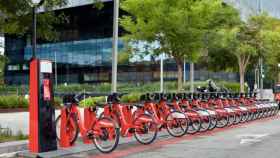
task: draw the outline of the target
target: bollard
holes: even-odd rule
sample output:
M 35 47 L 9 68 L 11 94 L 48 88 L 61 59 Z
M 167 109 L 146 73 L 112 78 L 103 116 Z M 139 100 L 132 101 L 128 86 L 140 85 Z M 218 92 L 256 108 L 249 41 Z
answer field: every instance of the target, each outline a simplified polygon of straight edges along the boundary
M 71 131 L 66 130 L 67 128 L 67 111 L 66 111 L 67 109 L 66 108 L 62 108 L 61 111 L 61 120 L 60 135 L 60 147 L 66 148 L 72 146 L 73 144 L 72 145 L 70 141 L 69 137 L 70 139 L 69 132 Z

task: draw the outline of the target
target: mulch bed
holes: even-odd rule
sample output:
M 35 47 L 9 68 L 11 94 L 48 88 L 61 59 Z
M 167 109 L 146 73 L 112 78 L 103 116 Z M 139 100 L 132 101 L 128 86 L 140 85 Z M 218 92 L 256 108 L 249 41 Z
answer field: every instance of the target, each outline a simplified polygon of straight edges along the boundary
M 28 109 L 24 108 L 14 108 L 10 109 L 0 109 L 0 113 L 9 113 L 22 112 L 28 112 Z
M 17 108 L 3 109 L 0 108 L 0 113 L 9 113 L 24 112 L 29 112 L 29 109 L 27 108 Z M 60 107 L 55 107 L 56 110 L 60 109 Z

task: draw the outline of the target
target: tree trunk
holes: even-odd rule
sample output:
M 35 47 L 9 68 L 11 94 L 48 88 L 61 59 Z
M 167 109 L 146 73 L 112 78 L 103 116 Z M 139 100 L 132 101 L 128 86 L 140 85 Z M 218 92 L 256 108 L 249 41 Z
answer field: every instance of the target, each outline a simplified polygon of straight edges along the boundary
M 238 56 L 239 71 L 240 77 L 240 92 L 243 93 L 245 92 L 245 78 L 244 80 L 245 76 L 246 68 L 250 60 L 250 57 L 252 56 L 248 55 L 249 56 L 244 55 L 242 56 Z
M 245 75 L 245 70 L 244 65 L 240 64 L 239 64 L 239 68 L 240 80 L 240 92 L 243 93 L 245 92 L 245 83 L 244 79 Z
M 182 85 L 183 71 L 183 64 L 181 60 L 179 59 L 174 59 L 176 60 L 177 68 L 178 77 L 177 80 L 177 90 L 178 92 L 182 90 Z

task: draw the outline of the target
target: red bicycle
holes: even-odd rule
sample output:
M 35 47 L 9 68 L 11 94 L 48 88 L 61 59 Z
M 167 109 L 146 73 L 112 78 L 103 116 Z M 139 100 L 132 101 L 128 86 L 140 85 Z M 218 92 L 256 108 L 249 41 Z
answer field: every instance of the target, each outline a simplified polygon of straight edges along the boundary
M 188 130 L 188 133 L 195 133 L 199 131 L 202 132 L 209 130 L 211 126 L 211 115 L 205 110 L 200 109 L 193 107 L 190 103 L 191 94 L 183 93 L 179 94 L 177 94 L 177 99 L 179 99 L 178 103 L 177 103 L 182 111 L 186 113 L 190 120 L 190 128 L 188 129 L 192 128 L 192 130 Z M 201 125 L 197 126 L 197 125 L 199 121 Z M 175 100 L 174 103 L 176 103 Z
M 169 134 L 174 137 L 180 137 L 186 134 L 188 130 L 189 125 L 187 116 L 183 113 L 173 108 L 173 105 L 167 103 L 167 98 L 166 94 L 158 93 L 154 93 L 156 94 L 147 94 L 143 96 L 142 97 L 144 101 L 144 107 L 145 111 L 148 111 L 153 117 L 158 126 L 159 130 L 166 129 Z
M 170 103 L 174 109 L 183 113 L 187 116 L 189 123 L 189 127 L 187 133 L 192 134 L 196 133 L 196 132 L 200 131 L 201 127 L 201 122 L 202 122 L 201 118 L 197 112 L 190 110 L 185 110 L 187 109 L 182 107 L 187 105 L 185 105 L 180 104 L 179 96 L 181 99 L 181 95 L 173 93 L 169 93 L 171 94 L 167 94 L 168 96 L 168 100 L 172 103 Z
M 108 102 L 104 107 L 104 112 L 100 115 L 103 116 L 109 117 L 116 121 L 119 126 L 120 126 L 121 130 L 120 134 L 124 137 L 130 137 L 133 135 L 139 143 L 144 144 L 149 144 L 153 142 L 156 138 L 158 132 L 157 125 L 152 115 L 145 111 L 143 106 L 139 105 L 130 105 L 125 103 L 120 103 L 121 98 L 121 95 L 119 94 L 114 93 L 108 97 Z M 132 110 L 133 106 L 137 106 L 137 110 L 133 113 Z
M 104 117 L 96 118 L 96 107 L 90 108 L 90 113 L 92 114 L 91 119 L 92 117 L 91 125 L 88 126 L 91 128 L 85 128 L 85 124 L 82 120 L 80 112 L 78 106 L 79 101 L 85 98 L 86 94 L 82 94 L 78 95 L 67 95 L 63 97 L 64 108 L 66 116 L 66 120 L 62 119 L 63 115 L 59 115 L 56 120 L 57 137 L 58 141 L 61 141 L 61 134 L 66 133 L 68 134 L 69 141 L 72 146 L 75 142 L 80 132 L 83 139 L 87 139 L 92 140 L 98 150 L 104 153 L 108 153 L 113 151 L 117 147 L 119 140 L 119 130 L 118 126 L 111 118 L 102 116 Z M 66 121 L 65 128 L 61 128 L 62 120 Z

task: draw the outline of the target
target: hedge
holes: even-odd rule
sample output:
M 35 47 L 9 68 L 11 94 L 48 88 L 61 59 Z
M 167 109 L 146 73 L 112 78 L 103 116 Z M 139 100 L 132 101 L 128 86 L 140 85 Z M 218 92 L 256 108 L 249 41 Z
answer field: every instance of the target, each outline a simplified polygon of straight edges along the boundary
M 0 96 L 0 109 L 5 109 L 22 108 L 27 109 L 29 105 L 29 103 L 28 99 L 27 99 L 22 96 L 12 95 L 9 95 L 5 96 Z M 62 99 L 57 97 L 55 97 L 54 100 L 54 105 L 57 107 L 61 105 L 62 103 Z
M 135 103 L 140 101 L 141 93 L 132 93 L 125 95 L 121 97 L 121 102 L 124 103 Z
M 79 103 L 79 106 L 84 108 L 89 107 L 94 107 L 99 104 L 104 104 L 106 102 L 106 98 L 105 96 L 102 96 L 98 97 L 93 97 L 87 98 L 83 100 Z
M 28 108 L 28 100 L 23 97 L 23 96 L 10 95 L 8 96 L 0 96 L 0 108 L 4 109 L 11 108 Z

